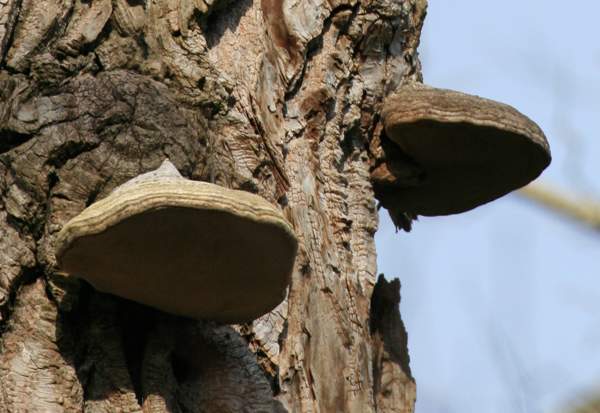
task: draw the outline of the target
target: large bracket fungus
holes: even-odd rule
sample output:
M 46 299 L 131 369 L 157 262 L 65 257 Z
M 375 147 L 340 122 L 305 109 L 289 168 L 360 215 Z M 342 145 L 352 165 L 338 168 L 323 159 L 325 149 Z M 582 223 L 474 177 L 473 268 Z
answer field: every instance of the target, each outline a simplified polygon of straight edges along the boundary
M 386 138 L 393 142 L 402 159 L 389 159 L 372 173 L 375 192 L 382 205 L 392 211 L 410 216 L 422 215 L 431 216 L 461 213 L 498 198 L 534 180 L 549 164 L 551 159 L 549 146 L 543 132 L 535 123 L 512 107 L 498 102 L 449 90 L 439 89 L 420 84 L 412 84 L 403 87 L 385 100 L 382 116 Z M 412 175 L 411 180 L 396 178 L 407 171 L 421 171 Z
M 93 204 L 67 223 L 58 235 L 56 255 L 59 267 L 67 274 L 84 278 L 98 290 L 110 293 L 178 315 L 233 323 L 249 321 L 271 310 L 284 299 L 296 255 L 297 241 L 293 231 L 279 210 L 257 195 L 183 178 L 167 159 L 158 170 L 140 176 L 122 185 L 105 198 Z

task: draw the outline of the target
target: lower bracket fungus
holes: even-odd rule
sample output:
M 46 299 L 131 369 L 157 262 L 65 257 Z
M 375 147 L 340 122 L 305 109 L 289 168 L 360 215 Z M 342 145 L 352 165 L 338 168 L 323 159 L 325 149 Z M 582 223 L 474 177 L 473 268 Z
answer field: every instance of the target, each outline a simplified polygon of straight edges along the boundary
M 512 107 L 498 102 L 449 90 L 438 89 L 419 84 L 412 84 L 403 87 L 385 100 L 382 116 L 385 132 L 382 141 L 388 139 L 401 155 L 399 159 L 393 159 L 393 155 L 373 171 L 372 176 L 375 192 L 382 205 L 394 214 L 434 216 L 461 213 L 500 197 L 531 182 L 549 165 L 551 158 L 549 146 L 543 132 L 535 123 Z M 394 178 L 402 168 L 393 162 L 409 166 L 414 173 L 410 180 Z
M 183 178 L 169 160 L 165 161 L 158 170 L 139 176 L 119 187 L 108 196 L 87 208 L 64 226 L 57 238 L 56 256 L 59 267 L 67 274 L 83 278 L 100 291 L 110 293 L 175 314 L 200 319 L 207 319 L 230 323 L 250 321 L 271 310 L 284 299 L 297 252 L 297 241 L 292 229 L 279 210 L 257 195 Z

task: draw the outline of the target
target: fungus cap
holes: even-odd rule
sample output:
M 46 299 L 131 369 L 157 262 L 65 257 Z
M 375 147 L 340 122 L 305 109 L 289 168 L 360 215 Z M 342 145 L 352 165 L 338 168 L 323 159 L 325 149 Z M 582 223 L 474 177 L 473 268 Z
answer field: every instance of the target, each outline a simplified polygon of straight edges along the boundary
M 423 168 L 424 176 L 419 185 L 394 191 L 393 196 L 387 196 L 386 201 L 390 206 L 408 213 L 430 216 L 454 214 L 466 211 L 493 200 L 534 180 L 549 164 L 551 159 L 549 146 L 543 132 L 534 122 L 511 106 L 483 98 L 454 91 L 434 88 L 419 84 L 414 84 L 404 87 L 386 99 L 382 115 L 387 137 L 399 146 L 401 150 Z
M 213 184 L 184 179 L 167 159 L 158 170 L 139 176 L 119 187 L 107 197 L 93 204 L 67 223 L 58 235 L 56 253 L 58 265 L 66 274 L 84 278 L 100 291 L 110 293 L 178 315 L 233 323 L 250 321 L 271 310 L 284 299 L 296 255 L 297 241 L 293 231 L 279 210 L 259 196 L 242 191 L 227 189 Z

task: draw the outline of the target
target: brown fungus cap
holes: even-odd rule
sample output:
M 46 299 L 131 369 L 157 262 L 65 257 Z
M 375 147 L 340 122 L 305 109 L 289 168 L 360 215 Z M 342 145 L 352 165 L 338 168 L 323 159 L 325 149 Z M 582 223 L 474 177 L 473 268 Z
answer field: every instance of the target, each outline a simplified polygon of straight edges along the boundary
M 395 190 L 392 196 L 388 193 L 385 198 L 384 206 L 408 213 L 429 216 L 454 214 L 466 211 L 493 200 L 534 180 L 549 164 L 551 159 L 549 146 L 543 132 L 535 123 L 512 107 L 498 102 L 449 90 L 438 89 L 419 84 L 414 84 L 404 87 L 386 99 L 382 115 L 387 137 L 400 147 L 404 153 L 423 169 L 422 181 L 417 185 Z
M 67 274 L 84 278 L 100 291 L 110 293 L 178 315 L 233 323 L 250 321 L 271 310 L 284 299 L 296 255 L 297 243 L 293 230 L 278 210 L 261 197 L 246 192 L 228 189 L 213 184 L 183 179 L 168 160 L 157 170 L 140 176 L 122 185 L 107 197 L 93 204 L 66 224 L 58 236 L 56 254 L 59 267 Z

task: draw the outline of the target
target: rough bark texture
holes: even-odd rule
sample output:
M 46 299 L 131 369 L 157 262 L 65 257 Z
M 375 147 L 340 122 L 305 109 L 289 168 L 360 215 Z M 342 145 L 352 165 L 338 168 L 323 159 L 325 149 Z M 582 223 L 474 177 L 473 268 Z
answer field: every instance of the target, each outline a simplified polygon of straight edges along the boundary
M 399 284 L 377 279 L 373 236 L 377 228 L 376 205 L 369 174 L 385 157 L 379 145 L 381 101 L 405 79 L 421 76 L 416 50 L 426 6 L 425 0 L 301 0 L 0 0 L 0 412 L 412 412 L 416 390 L 409 371 L 405 334 L 398 314 Z M 70 218 L 126 180 L 157 167 L 168 156 L 184 176 L 256 193 L 281 208 L 301 241 L 287 300 L 273 311 L 250 324 L 229 326 L 177 318 L 94 290 L 87 284 L 57 277 L 53 246 L 58 231 Z

